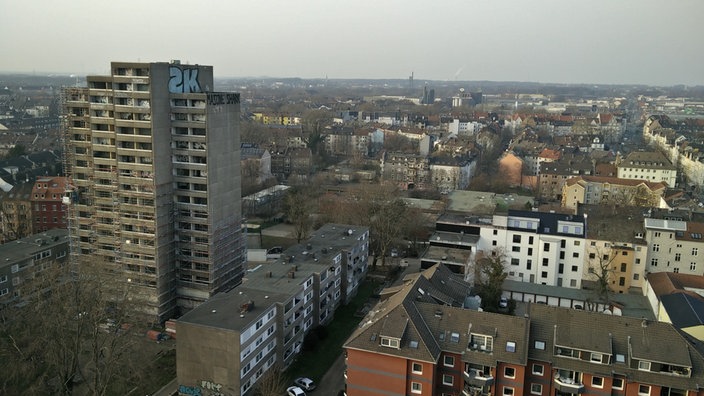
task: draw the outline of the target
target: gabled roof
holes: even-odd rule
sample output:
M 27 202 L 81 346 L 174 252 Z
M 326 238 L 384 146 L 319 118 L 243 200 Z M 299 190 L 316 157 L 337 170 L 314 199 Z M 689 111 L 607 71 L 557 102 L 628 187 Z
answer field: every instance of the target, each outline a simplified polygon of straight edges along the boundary
M 548 148 L 544 148 L 539 155 L 539 158 L 549 159 L 552 160 L 556 160 L 560 159 L 562 153 L 558 150 L 553 150 Z
M 611 376 L 615 374 L 628 377 L 629 381 L 662 385 L 682 389 L 699 389 L 702 379 L 704 360 L 687 339 L 670 324 L 622 316 L 607 315 L 602 313 L 556 307 L 539 304 L 530 304 L 528 314 L 531 320 L 529 357 L 534 360 L 551 362 L 554 368 L 592 373 L 596 375 Z M 558 346 L 594 352 L 607 353 L 610 345 L 612 355 L 611 364 L 602 364 L 558 355 Z M 638 360 L 692 368 L 693 374 L 689 377 L 657 372 L 638 370 Z M 543 349 L 534 348 L 537 340 L 545 344 Z M 623 362 L 617 360 L 615 355 L 619 355 Z
M 360 326 L 346 342 L 345 348 L 356 349 L 422 361 L 435 362 L 439 359 L 442 350 L 460 354 L 468 350 L 471 333 L 494 336 L 494 352 L 490 354 L 482 351 L 468 351 L 473 361 L 483 361 L 494 366 L 497 360 L 520 364 L 527 364 L 527 341 L 528 320 L 524 318 L 476 311 L 463 308 L 464 299 L 469 295 L 470 286 L 445 266 L 438 264 L 418 274 L 413 274 L 404 279 L 404 285 L 385 291 L 394 293 L 371 310 Z M 402 338 L 398 349 L 380 345 L 382 337 Z M 516 349 L 513 353 L 506 350 L 505 342 L 515 342 Z
M 662 182 L 649 182 L 644 180 L 632 179 L 624 179 L 615 177 L 599 176 L 593 176 L 582 175 L 567 179 L 566 184 L 570 186 L 580 183 L 579 182 L 608 184 L 634 187 L 642 184 L 647 187 L 652 191 L 663 190 L 666 188 L 666 184 Z
M 427 298 L 428 294 L 441 292 L 433 287 L 440 280 L 448 281 L 446 270 L 441 264 L 421 273 L 407 277 L 403 286 L 372 309 L 345 344 L 345 348 L 415 360 L 436 363 L 443 352 L 461 355 L 463 361 L 496 367 L 499 361 L 526 366 L 528 359 L 552 363 L 554 368 L 584 372 L 605 376 L 626 376 L 631 381 L 685 389 L 698 389 L 704 376 L 704 358 L 677 329 L 668 323 L 537 304 L 528 304 L 527 316 L 521 317 L 478 311 L 442 304 Z M 564 348 L 611 355 L 611 359 L 605 364 L 559 355 Z M 679 375 L 657 371 L 638 370 L 638 361 L 659 363 L 676 368 L 693 370 L 691 375 Z M 493 345 L 491 351 L 475 347 L 472 335 L 491 337 Z M 381 345 L 381 337 L 401 337 L 400 346 L 396 348 Z M 451 293 L 445 288 L 445 297 Z

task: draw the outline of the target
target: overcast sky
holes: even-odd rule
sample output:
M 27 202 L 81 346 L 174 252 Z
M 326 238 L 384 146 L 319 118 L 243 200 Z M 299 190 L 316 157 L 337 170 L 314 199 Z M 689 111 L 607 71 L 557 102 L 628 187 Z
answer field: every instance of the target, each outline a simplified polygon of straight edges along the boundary
M 416 80 L 474 80 L 609 84 L 704 85 L 704 0 L 592 0 L 588 1 L 550 0 L 216 0 L 205 1 L 161 0 L 0 0 L 0 72 L 70 73 L 79 75 L 108 73 L 110 61 L 166 61 L 177 58 L 183 62 L 213 65 L 216 77 L 407 78 L 413 71 Z

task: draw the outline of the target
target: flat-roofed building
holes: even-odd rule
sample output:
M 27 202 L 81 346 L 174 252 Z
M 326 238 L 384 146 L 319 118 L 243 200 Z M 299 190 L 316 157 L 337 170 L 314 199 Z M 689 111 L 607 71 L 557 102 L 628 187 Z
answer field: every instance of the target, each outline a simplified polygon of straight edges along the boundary
M 356 295 L 360 283 L 366 275 L 368 258 L 369 228 L 338 224 L 325 224 L 303 243 L 286 249 L 278 260 L 257 265 L 247 270 L 242 284 L 230 291 L 218 294 L 203 304 L 187 313 L 176 321 L 177 351 L 177 373 L 180 393 L 215 390 L 223 394 L 251 394 L 257 381 L 269 370 L 275 367 L 284 368 L 289 367 L 302 349 L 305 337 L 311 330 L 332 320 L 336 309 Z

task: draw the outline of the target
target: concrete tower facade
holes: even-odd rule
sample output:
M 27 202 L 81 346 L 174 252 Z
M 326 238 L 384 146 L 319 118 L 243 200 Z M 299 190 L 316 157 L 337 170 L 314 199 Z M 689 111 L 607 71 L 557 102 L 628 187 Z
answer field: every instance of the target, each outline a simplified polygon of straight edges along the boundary
M 64 203 L 68 206 L 72 253 L 79 265 L 97 264 L 120 282 L 128 282 L 130 292 L 146 313 L 162 321 L 197 305 L 217 292 L 230 289 L 241 281 L 245 259 L 245 246 L 241 228 L 239 127 L 240 98 L 238 93 L 213 92 L 213 66 L 185 65 L 173 60 L 169 63 L 111 63 L 111 76 L 87 76 L 87 88 L 68 88 L 63 91 L 66 170 L 72 184 Z

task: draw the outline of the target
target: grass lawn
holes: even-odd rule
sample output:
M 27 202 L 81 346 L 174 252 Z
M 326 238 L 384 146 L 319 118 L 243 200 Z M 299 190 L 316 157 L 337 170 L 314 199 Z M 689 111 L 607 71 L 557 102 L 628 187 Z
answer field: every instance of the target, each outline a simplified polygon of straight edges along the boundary
M 355 316 L 355 312 L 365 305 L 379 283 L 368 280 L 360 285 L 358 293 L 348 305 L 340 306 L 335 312 L 333 321 L 326 326 L 327 332 L 327 338 L 318 341 L 314 351 L 304 351 L 297 357 L 295 362 L 287 369 L 286 375 L 293 379 L 300 376 L 307 376 L 315 381 L 319 382 L 338 357 L 343 353 L 342 345 L 357 327 L 362 318 Z

